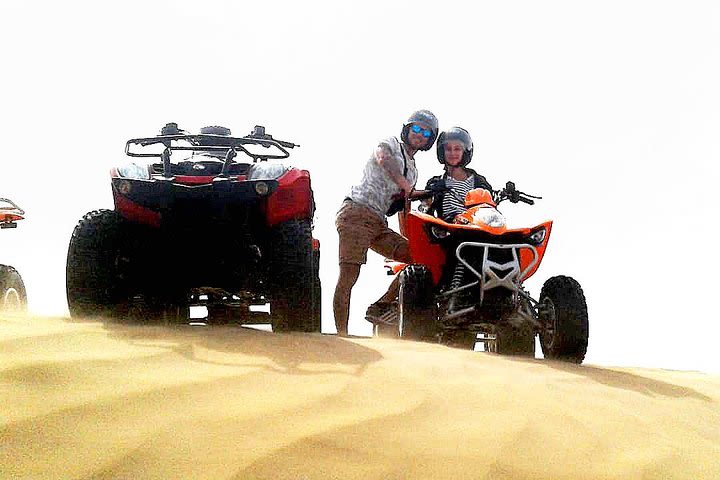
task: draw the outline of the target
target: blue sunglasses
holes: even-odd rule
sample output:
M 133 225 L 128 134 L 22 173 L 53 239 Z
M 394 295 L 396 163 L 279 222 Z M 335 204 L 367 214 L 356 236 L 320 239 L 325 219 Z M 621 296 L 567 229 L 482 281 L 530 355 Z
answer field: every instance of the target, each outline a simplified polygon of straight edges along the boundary
M 429 138 L 433 135 L 432 134 L 431 130 L 424 129 L 418 125 L 415 124 L 411 126 L 411 128 L 412 132 L 417 133 L 415 134 L 423 132 L 422 133 L 422 134 L 425 138 Z

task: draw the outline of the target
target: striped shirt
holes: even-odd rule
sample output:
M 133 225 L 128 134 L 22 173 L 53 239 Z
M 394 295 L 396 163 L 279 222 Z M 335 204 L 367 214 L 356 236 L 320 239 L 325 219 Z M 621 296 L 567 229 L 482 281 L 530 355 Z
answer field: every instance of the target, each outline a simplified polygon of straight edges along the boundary
M 467 210 L 464 204 L 464 200 L 467 193 L 474 188 L 474 175 L 470 175 L 466 180 L 456 180 L 451 177 L 447 176 L 445 180 L 447 187 L 451 190 L 444 195 L 442 206 L 443 210 L 443 220 L 449 223 L 453 221 L 454 217 L 459 214 L 463 213 Z

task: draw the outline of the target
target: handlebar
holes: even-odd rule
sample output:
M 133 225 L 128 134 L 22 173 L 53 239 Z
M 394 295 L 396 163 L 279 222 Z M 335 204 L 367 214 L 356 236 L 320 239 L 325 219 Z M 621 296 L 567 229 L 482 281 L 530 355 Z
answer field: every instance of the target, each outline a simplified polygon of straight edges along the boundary
M 513 203 L 522 202 L 531 205 L 535 203 L 534 199 L 540 199 L 543 197 L 527 194 L 516 189 L 514 182 L 508 181 L 503 189 L 499 191 L 491 192 L 497 204 L 505 200 L 509 200 Z M 422 194 L 421 194 L 413 198 L 413 200 L 423 200 L 434 196 L 440 193 L 448 193 L 464 204 L 465 199 L 460 197 L 457 192 L 456 192 L 446 187 L 437 189 L 427 190 Z
M 499 192 L 499 196 L 498 203 L 504 200 L 509 200 L 513 203 L 523 202 L 530 205 L 534 205 L 535 201 L 531 199 L 541 199 L 542 197 L 527 194 L 516 189 L 514 182 L 508 181 L 504 189 Z
M 534 201 L 528 198 L 521 196 L 520 197 L 519 195 L 518 200 L 527 204 L 532 205 L 535 203 Z

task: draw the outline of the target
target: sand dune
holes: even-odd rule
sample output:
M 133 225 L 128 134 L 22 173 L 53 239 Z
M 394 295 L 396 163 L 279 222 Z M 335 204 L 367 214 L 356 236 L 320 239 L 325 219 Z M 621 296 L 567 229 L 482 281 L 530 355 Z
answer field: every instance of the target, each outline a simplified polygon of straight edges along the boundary
M 96 322 L 74 322 L 59 318 L 0 317 L 0 478 L 77 479 L 133 478 L 264 479 L 408 479 L 412 478 L 493 479 L 720 479 L 720 377 L 690 372 L 596 368 L 462 351 L 442 346 L 386 339 L 341 339 L 330 336 L 299 334 L 278 335 L 239 328 L 133 326 Z

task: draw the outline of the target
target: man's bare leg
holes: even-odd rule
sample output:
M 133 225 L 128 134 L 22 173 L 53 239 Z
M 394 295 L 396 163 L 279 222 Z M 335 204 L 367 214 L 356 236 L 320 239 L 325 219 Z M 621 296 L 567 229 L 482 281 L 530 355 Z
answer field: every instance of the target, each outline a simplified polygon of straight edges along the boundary
M 338 281 L 334 294 L 333 303 L 333 310 L 335 319 L 335 323 L 338 335 L 346 336 L 348 332 L 348 325 L 351 291 L 359 276 L 361 265 L 349 263 L 340 263 L 340 267 Z
M 386 292 L 374 304 L 391 303 L 397 300 L 399 289 L 399 280 L 400 274 L 396 274 Z M 409 245 L 406 243 L 399 246 L 392 256 L 396 261 L 408 264 L 412 263 L 412 258 L 409 251 Z

